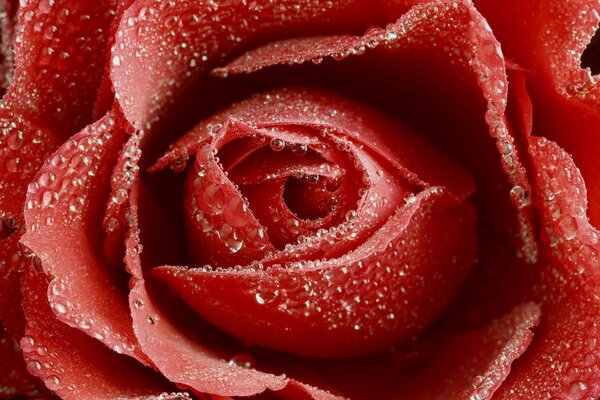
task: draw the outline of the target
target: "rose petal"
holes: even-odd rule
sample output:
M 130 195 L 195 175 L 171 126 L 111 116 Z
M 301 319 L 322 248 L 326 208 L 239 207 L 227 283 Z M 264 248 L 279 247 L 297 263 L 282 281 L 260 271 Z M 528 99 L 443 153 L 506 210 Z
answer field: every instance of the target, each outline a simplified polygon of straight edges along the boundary
M 56 5 L 48 0 L 35 0 L 23 3 L 18 12 L 18 39 L 15 46 L 15 75 L 12 83 L 3 100 L 7 103 L 12 110 L 32 119 L 41 120 L 67 137 L 81 128 L 90 120 L 92 109 L 104 67 L 108 38 L 114 19 L 117 0 L 89 1 L 65 1 Z
M 44 271 L 54 278 L 49 286 L 48 299 L 57 318 L 72 327 L 85 331 L 116 351 L 131 355 L 144 362 L 145 358 L 139 350 L 132 330 L 126 295 L 125 277 L 121 271 L 114 270 L 104 262 L 101 245 L 102 239 L 99 229 L 108 193 L 110 175 L 127 134 L 127 128 L 118 111 L 114 111 L 70 139 L 48 161 L 36 176 L 37 190 L 29 191 L 25 215 L 28 229 L 21 241 L 39 256 Z
M 597 322 L 600 309 L 598 286 L 599 276 L 598 269 L 600 249 L 598 232 L 589 222 L 585 213 L 587 205 L 586 194 L 582 176 L 569 155 L 554 143 L 544 138 L 531 137 L 530 142 L 530 151 L 535 172 L 535 181 L 538 206 L 544 222 L 543 238 L 549 246 L 544 269 L 539 272 L 533 285 L 535 295 L 543 301 L 544 318 L 530 349 L 526 352 L 500 390 L 499 398 L 536 396 L 542 394 L 549 397 L 566 398 L 594 398 L 600 395 L 600 359 L 598 355 L 598 337 L 600 333 Z M 558 369 L 551 366 L 562 366 Z
M 18 245 L 19 235 L 13 234 L 12 236 L 0 241 L 0 260 L 2 260 L 2 267 L 0 270 L 0 307 L 0 320 L 12 337 L 17 338 L 21 336 L 23 332 L 25 321 L 21 306 L 20 279 L 21 271 L 26 264 L 27 260 L 23 257 Z
M 252 232 L 264 232 L 263 228 L 252 213 L 248 210 L 241 193 L 227 177 L 214 158 L 213 151 L 215 144 L 199 148 L 195 159 L 195 163 L 190 172 L 186 188 L 186 202 L 188 241 L 189 253 L 193 261 L 198 265 L 209 263 L 221 266 L 232 266 L 238 263 L 246 263 L 252 260 L 262 258 L 265 252 L 274 249 L 267 236 L 256 237 L 255 246 L 243 246 L 244 239 Z
M 22 217 L 27 185 L 44 161 L 65 139 L 89 122 L 92 106 L 104 63 L 109 29 L 114 17 L 110 12 L 113 0 L 93 1 L 65 1 L 53 8 L 54 3 L 47 0 L 30 1 L 18 8 L 18 30 L 14 48 L 15 75 L 0 107 L 0 127 L 4 133 L 0 137 L 0 218 L 15 220 L 18 228 L 14 234 L 20 237 L 24 228 Z M 18 238 L 2 245 L 1 275 L 8 277 L 1 285 L 10 285 L 10 289 L 0 291 L 0 302 L 6 305 L 6 309 L 13 310 L 20 308 L 20 296 L 15 289 L 21 272 L 13 266 L 24 264 L 23 255 L 14 245 Z M 0 317 L 13 334 L 22 331 L 22 317 L 14 313 L 10 316 L 0 313 Z M 11 2 L 14 9 L 17 2 Z M 78 23 L 81 19 L 88 22 Z
M 525 352 L 534 336 L 532 330 L 538 324 L 540 316 L 540 309 L 537 305 L 530 303 L 516 308 L 506 315 L 481 328 L 460 332 L 438 332 L 409 345 L 405 350 L 401 349 L 366 360 L 351 361 L 318 367 L 322 377 L 349 397 L 356 400 L 377 398 L 382 400 L 403 399 L 413 400 L 424 399 L 430 400 L 463 399 L 490 399 L 509 374 L 514 362 Z
M 106 235 L 104 241 L 104 255 L 107 261 L 114 266 L 121 266 L 123 263 L 123 258 L 125 254 L 125 232 L 128 226 L 127 216 L 126 213 L 128 206 L 127 202 L 130 189 L 137 175 L 139 169 L 138 165 L 141 154 L 139 147 L 141 136 L 138 132 L 134 132 L 129 138 L 121 150 L 119 157 L 113 170 L 110 182 L 111 186 L 111 191 L 104 215 L 103 224 Z
M 168 389 L 171 385 L 152 370 L 143 366 L 133 359 L 117 354 L 78 330 L 69 327 L 56 319 L 46 300 L 45 294 L 48 288 L 47 278 L 45 274 L 31 271 L 25 275 L 23 283 L 24 295 L 24 307 L 28 322 L 25 336 L 20 340 L 20 345 L 24 352 L 29 373 L 42 379 L 46 387 L 64 399 L 80 399 L 135 398 L 142 396 L 158 395 Z
M 23 320 L 20 302 L 19 284 L 20 276 L 27 259 L 17 244 L 25 228 L 22 215 L 26 194 L 27 186 L 42 163 L 60 143 L 59 139 L 56 135 L 37 125 L 6 109 L 0 109 L 0 128 L 3 133 L 0 137 L 0 210 L 0 222 L 3 232 L 0 236 L 0 276 L 4 279 L 0 279 L 0 319 L 11 334 L 17 337 L 22 336 Z
M 502 2 L 476 1 L 477 6 L 490 22 L 507 55 L 522 67 L 533 73 L 527 74 L 527 85 L 534 103 L 533 114 L 536 131 L 557 143 L 572 155 L 586 182 L 590 204 L 590 217 L 595 226 L 600 226 L 600 178 L 598 152 L 589 151 L 590 145 L 597 142 L 597 126 L 600 119 L 600 86 L 589 70 L 581 68 L 581 55 L 598 27 L 600 7 L 596 2 L 573 0 L 566 1 L 554 0 L 544 1 L 536 0 L 527 2 L 508 0 Z M 516 23 L 514 18 L 516 14 L 522 16 Z
M 154 116 L 167 114 L 169 98 L 180 96 L 206 78 L 206 73 L 223 55 L 231 52 L 249 39 L 258 39 L 270 33 L 281 35 L 281 28 L 285 26 L 286 31 L 297 30 L 307 31 L 342 29 L 346 27 L 363 26 L 378 18 L 377 11 L 364 2 L 352 1 L 339 5 L 314 3 L 286 4 L 285 19 L 278 7 L 266 1 L 250 4 L 230 4 L 214 8 L 209 4 L 199 4 L 193 1 L 186 1 L 164 7 L 157 1 L 136 1 L 124 15 L 112 57 L 113 63 L 112 78 L 118 98 L 129 121 L 140 127 L 154 122 Z M 175 45 L 178 49 L 177 61 L 168 63 Z M 229 26 L 228 32 L 221 30 L 219 26 Z M 177 83 L 177 90 L 172 90 L 173 82 Z M 202 33 L 196 29 L 199 25 L 203 26 Z M 243 22 L 237 18 L 241 15 L 245 16 Z M 185 41 L 187 46 L 180 46 Z M 163 40 L 156 41 L 157 36 Z

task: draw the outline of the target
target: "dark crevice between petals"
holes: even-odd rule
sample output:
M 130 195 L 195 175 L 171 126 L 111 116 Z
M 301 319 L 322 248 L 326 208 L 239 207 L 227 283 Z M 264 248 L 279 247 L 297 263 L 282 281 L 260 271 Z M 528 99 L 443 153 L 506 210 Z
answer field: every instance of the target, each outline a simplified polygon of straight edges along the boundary
M 592 75 L 598 75 L 600 72 L 600 29 L 598 29 L 592 38 L 584 51 L 581 56 L 581 68 L 590 68 Z

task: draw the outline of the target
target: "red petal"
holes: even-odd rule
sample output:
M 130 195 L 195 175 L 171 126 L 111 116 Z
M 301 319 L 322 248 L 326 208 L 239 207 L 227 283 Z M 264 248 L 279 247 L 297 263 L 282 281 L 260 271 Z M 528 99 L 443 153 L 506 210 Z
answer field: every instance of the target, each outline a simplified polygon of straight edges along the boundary
M 126 296 L 126 281 L 122 272 L 114 270 L 103 261 L 102 240 L 100 229 L 102 217 L 108 195 L 110 172 L 116 162 L 128 130 L 117 111 L 110 113 L 102 119 L 86 128 L 63 145 L 55 155 L 51 157 L 38 173 L 35 183 L 35 189 L 29 192 L 25 214 L 28 230 L 21 241 L 37 254 L 47 275 L 53 277 L 48 293 L 48 299 L 57 318 L 72 327 L 80 329 L 116 350 L 133 356 L 143 361 L 145 357 L 140 352 L 133 334 Z
M 12 110 L 32 119 L 44 122 L 51 128 L 59 131 L 63 138 L 70 136 L 90 120 L 92 109 L 105 65 L 108 37 L 111 31 L 117 4 L 117 0 L 85 1 L 71 0 L 55 4 L 48 0 L 36 0 L 23 3 L 18 12 L 18 35 L 15 47 L 15 77 L 4 99 Z
M 600 395 L 600 369 L 598 316 L 600 312 L 600 275 L 598 271 L 600 248 L 598 231 L 590 225 L 585 213 L 587 205 L 585 188 L 581 174 L 568 154 L 554 143 L 546 139 L 531 137 L 530 142 L 530 151 L 535 172 L 536 201 L 545 222 L 543 236 L 547 245 L 546 264 L 532 285 L 535 295 L 544 302 L 544 318 L 530 349 L 526 352 L 500 390 L 499 398 L 537 398 L 543 396 L 561 398 L 594 398 Z
M 6 329 L 13 338 L 19 338 L 23 333 L 25 322 L 21 304 L 20 281 L 21 272 L 25 266 L 28 260 L 24 257 L 18 246 L 18 242 L 19 238 L 18 234 L 14 234 L 9 237 L 0 241 L 0 263 L 6 263 L 1 265 L 0 274 L 0 320 Z
M 249 396 L 263 391 L 268 388 L 274 390 L 279 390 L 286 386 L 286 379 L 252 370 L 230 365 L 217 354 L 214 349 L 198 340 L 188 337 L 182 332 L 170 321 L 170 317 L 161 311 L 147 294 L 143 280 L 137 280 L 131 291 L 130 299 L 134 328 L 141 347 L 160 371 L 172 382 L 190 387 L 199 392 L 223 395 Z
M 16 220 L 21 230 L 14 234 L 20 236 L 23 229 L 22 215 L 27 185 L 44 161 L 65 139 L 89 122 L 96 92 L 105 63 L 108 36 L 114 16 L 110 11 L 114 0 L 88 1 L 65 1 L 54 7 L 54 2 L 47 0 L 33 0 L 23 4 L 18 10 L 18 30 L 14 48 L 15 75 L 7 92 L 3 98 L 0 113 L 0 126 L 4 133 L 0 137 L 0 218 L 10 218 Z M 8 248 L 15 249 L 13 244 L 2 244 L 2 275 L 12 275 L 12 279 L 2 283 L 13 286 L 11 290 L 0 291 L 1 302 L 7 304 L 7 308 L 12 310 L 20 308 L 20 295 L 14 293 L 14 282 L 19 279 L 20 271 L 4 263 L 15 264 L 14 259 L 21 257 L 20 252 L 6 253 Z M 20 329 L 22 317 L 0 315 L 0 318 L 17 318 L 16 322 L 5 320 L 11 331 Z
M 533 336 L 532 330 L 538 323 L 540 315 L 540 308 L 533 304 L 526 304 L 516 308 L 511 312 L 481 328 L 457 333 L 445 332 L 438 332 L 429 337 L 408 345 L 408 350 L 397 349 L 396 353 L 392 352 L 364 361 L 349 361 L 319 368 L 324 378 L 354 400 L 377 398 L 383 400 L 405 399 L 409 400 L 490 399 L 494 393 L 509 374 L 514 361 L 528 348 Z
M 0 0 L 0 13 L 2 13 L 3 17 L 0 21 L 0 99 L 11 80 L 13 72 L 13 45 L 16 16 L 17 3 L 13 0 Z
M 598 152 L 590 151 L 590 147 L 597 143 L 597 126 L 600 122 L 600 85 L 589 71 L 581 68 L 581 55 L 598 26 L 600 7 L 595 1 L 576 0 L 564 1 L 560 0 L 532 1 L 507 0 L 502 2 L 486 1 L 476 1 L 477 6 L 488 19 L 508 56 L 521 66 L 533 73 L 527 74 L 528 87 L 533 101 L 533 117 L 535 130 L 554 141 L 572 155 L 586 182 L 590 204 L 589 216 L 596 226 L 600 225 L 600 175 L 598 171 Z M 514 15 L 521 16 L 515 20 Z
M 365 27 L 379 18 L 379 12 L 368 4 L 360 1 L 352 1 L 341 4 L 308 4 L 295 1 L 286 5 L 285 19 L 278 11 L 279 6 L 268 2 L 227 4 L 214 8 L 209 4 L 200 4 L 194 1 L 182 1 L 171 7 L 163 7 L 160 1 L 154 0 L 136 1 L 127 11 L 121 23 L 113 56 L 112 78 L 118 98 L 128 119 L 137 126 L 153 123 L 155 115 L 164 115 L 173 109 L 167 105 L 174 96 L 180 97 L 193 87 L 206 84 L 207 74 L 224 55 L 230 53 L 249 40 L 282 35 L 282 27 L 287 32 L 295 30 L 307 32 L 328 31 L 350 27 Z M 173 48 L 177 48 L 178 57 L 173 57 Z M 199 25 L 203 26 L 202 32 L 196 29 Z M 227 31 L 222 30 L 220 26 L 228 26 Z M 178 88 L 173 90 L 173 81 Z M 245 15 L 243 22 L 238 18 Z M 186 46 L 180 46 L 185 41 Z
M 126 213 L 128 206 L 127 202 L 130 189 L 138 173 L 139 169 L 138 165 L 141 154 L 139 147 L 141 135 L 135 132 L 130 137 L 121 150 L 119 157 L 113 170 L 110 182 L 111 186 L 111 190 L 105 212 L 103 222 L 103 226 L 106 233 L 104 241 L 104 255 L 107 261 L 114 266 L 121 266 L 123 263 L 123 258 L 125 254 L 125 232 L 129 225 Z
M 0 235 L 0 278 L 0 302 L 2 306 L 0 312 L 0 319 L 14 337 L 22 336 L 23 322 L 20 294 L 18 290 L 21 273 L 26 261 L 24 255 L 17 245 L 19 239 L 25 228 L 22 216 L 25 201 L 27 186 L 42 163 L 60 143 L 56 135 L 37 125 L 6 109 L 0 109 L 0 128 L 3 132 L 0 139 L 0 223 L 2 227 Z
M 64 324 L 55 318 L 46 300 L 48 286 L 46 274 L 31 272 L 25 275 L 23 283 L 24 307 L 28 322 L 25 336 L 21 339 L 20 344 L 24 352 L 28 370 L 33 375 L 41 378 L 47 388 L 53 391 L 63 399 L 82 399 L 135 398 L 142 396 L 159 395 L 171 386 L 152 370 L 143 366 L 132 359 L 115 353 L 83 333 Z

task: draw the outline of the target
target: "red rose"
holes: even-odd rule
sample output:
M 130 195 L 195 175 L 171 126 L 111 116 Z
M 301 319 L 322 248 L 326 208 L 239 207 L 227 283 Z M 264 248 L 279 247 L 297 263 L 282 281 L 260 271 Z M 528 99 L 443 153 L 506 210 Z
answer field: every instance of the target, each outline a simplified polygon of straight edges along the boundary
M 0 79 L 5 90 L 0 107 L 0 331 L 0 397 L 87 399 L 265 398 L 302 399 L 590 399 L 600 397 L 598 232 L 600 195 L 594 136 L 600 117 L 596 79 L 579 63 L 600 19 L 600 5 L 586 0 L 420 1 L 324 1 L 25 0 L 0 2 Z M 594 46 L 590 45 L 583 59 L 595 68 Z

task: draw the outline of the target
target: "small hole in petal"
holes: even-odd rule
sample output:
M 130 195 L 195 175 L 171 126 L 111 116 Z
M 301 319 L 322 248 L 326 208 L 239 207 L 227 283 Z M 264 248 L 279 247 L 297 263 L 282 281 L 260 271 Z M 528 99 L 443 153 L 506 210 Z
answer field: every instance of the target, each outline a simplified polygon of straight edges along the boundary
M 581 68 L 590 68 L 594 76 L 600 73 L 600 29 L 598 29 L 585 50 L 582 55 L 581 60 Z

